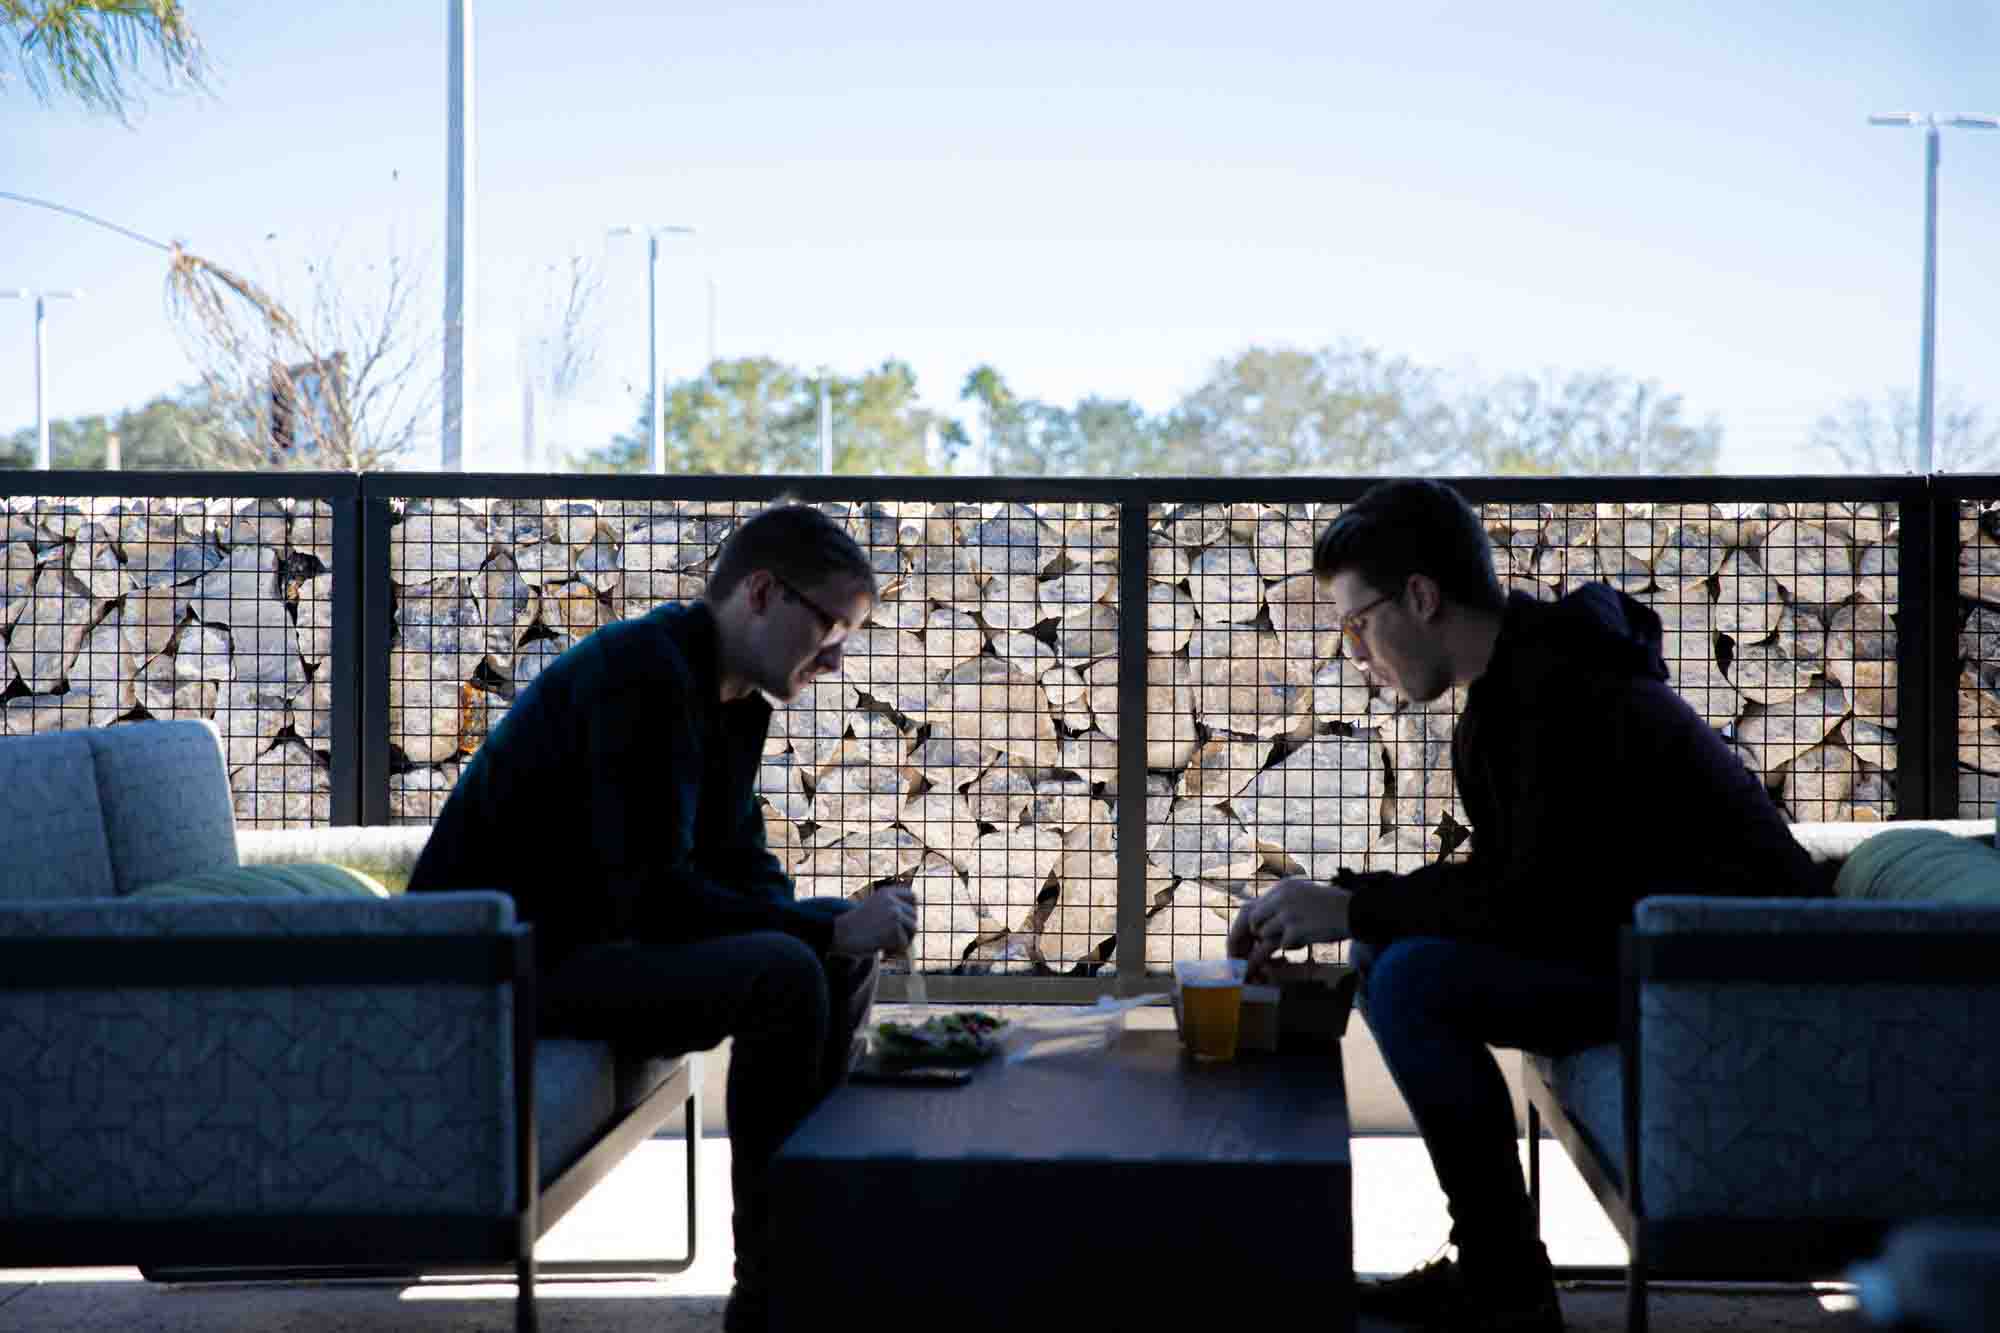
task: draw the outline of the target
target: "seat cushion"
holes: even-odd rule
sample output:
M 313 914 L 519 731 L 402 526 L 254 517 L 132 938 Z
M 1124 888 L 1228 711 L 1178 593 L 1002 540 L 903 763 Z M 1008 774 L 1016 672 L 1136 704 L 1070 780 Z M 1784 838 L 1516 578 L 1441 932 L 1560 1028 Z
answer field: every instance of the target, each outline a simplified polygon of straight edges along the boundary
M 219 738 L 211 722 L 187 720 L 139 722 L 83 731 L 93 757 L 116 895 L 125 895 L 142 886 L 197 871 L 237 865 L 234 812 Z
M 1525 1057 L 1554 1092 L 1573 1124 L 1581 1131 L 1609 1179 L 1623 1188 L 1624 1144 L 1620 1050 L 1615 1043 L 1596 1046 L 1558 1058 L 1530 1054 Z
M 0 791 L 6 794 L 0 808 L 0 900 L 33 901 L 111 897 L 116 893 L 113 866 L 89 743 L 80 731 L 0 739 Z
M 535 1062 L 535 1096 L 539 1175 L 543 1188 L 577 1159 L 618 1118 L 667 1080 L 688 1057 L 622 1056 L 607 1042 L 565 1038 L 545 1038 L 537 1042 Z
M 289 863 L 253 866 L 231 866 L 198 871 L 143 886 L 126 896 L 134 899 L 211 898 L 387 898 L 389 892 L 369 875 L 342 866 L 322 863 Z
M 1835 880 L 1835 896 L 1845 899 L 1912 902 L 1916 901 L 2000 903 L 2000 852 L 1995 851 L 1989 838 L 1957 837 L 1936 828 L 1890 829 L 1862 843 L 1850 854 Z

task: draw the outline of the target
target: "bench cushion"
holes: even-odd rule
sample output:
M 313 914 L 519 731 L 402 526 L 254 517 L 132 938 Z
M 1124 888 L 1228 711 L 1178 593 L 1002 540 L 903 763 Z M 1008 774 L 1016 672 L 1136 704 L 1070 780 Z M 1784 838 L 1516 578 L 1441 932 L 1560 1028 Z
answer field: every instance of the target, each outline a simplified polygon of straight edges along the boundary
M 586 1150 L 619 1117 L 667 1080 L 687 1057 L 621 1057 L 608 1042 L 565 1038 L 545 1038 L 536 1043 L 535 1088 L 538 1172 L 544 1188 Z
M 123 895 L 145 885 L 184 874 L 237 864 L 233 806 L 219 738 L 212 724 L 202 721 L 149 721 L 83 731 L 92 753 L 116 895 Z
M 1836 896 L 1846 899 L 2000 903 L 2000 857 L 1987 838 L 1956 837 L 1934 828 L 1892 829 L 1862 843 L 1844 862 L 1835 883 Z

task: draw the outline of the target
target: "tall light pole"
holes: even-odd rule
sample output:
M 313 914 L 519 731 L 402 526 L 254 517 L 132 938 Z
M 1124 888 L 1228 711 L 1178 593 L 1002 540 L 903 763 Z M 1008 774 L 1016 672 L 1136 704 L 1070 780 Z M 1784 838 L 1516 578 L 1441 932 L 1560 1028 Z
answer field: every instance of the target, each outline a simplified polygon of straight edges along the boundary
M 1940 157 L 1940 127 L 1979 129 L 2000 129 L 2000 118 L 1983 115 L 1959 115 L 1941 116 L 1931 113 L 1893 113 L 1870 115 L 1869 123 L 1876 126 L 1923 127 L 1926 133 L 1925 233 L 1919 397 L 1919 474 L 1929 475 L 1933 464 L 1933 438 L 1937 197 L 1937 176 Z
M 79 290 L 54 290 L 10 289 L 0 291 L 0 298 L 17 299 L 32 299 L 34 303 L 34 368 L 37 444 L 37 469 L 46 471 L 52 468 L 51 444 L 45 403 L 46 395 L 45 361 L 46 357 L 46 303 L 50 300 L 74 300 L 84 294 Z
M 663 408 L 658 369 L 657 344 L 657 273 L 659 253 L 659 237 L 664 234 L 694 235 L 696 228 L 680 225 L 638 223 L 613 226 L 607 233 L 612 236 L 643 234 L 648 238 L 648 319 L 649 342 L 648 377 L 650 408 L 650 469 L 655 475 L 664 474 Z
M 447 216 L 441 462 L 444 471 L 462 470 L 466 405 L 465 340 L 474 317 L 472 204 L 474 200 L 473 31 L 472 0 L 448 0 Z

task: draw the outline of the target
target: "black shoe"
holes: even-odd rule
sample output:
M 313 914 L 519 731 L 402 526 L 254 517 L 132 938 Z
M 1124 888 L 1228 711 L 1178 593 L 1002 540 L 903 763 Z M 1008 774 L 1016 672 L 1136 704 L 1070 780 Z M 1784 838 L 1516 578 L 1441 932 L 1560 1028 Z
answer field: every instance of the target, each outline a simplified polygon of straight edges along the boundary
M 1563 1333 L 1564 1326 L 1552 1279 L 1546 1270 L 1522 1274 L 1518 1282 L 1500 1283 L 1484 1279 L 1468 1279 L 1465 1270 L 1450 1258 L 1439 1258 L 1413 1271 L 1392 1279 L 1358 1281 L 1354 1292 L 1357 1313 L 1445 1333 Z

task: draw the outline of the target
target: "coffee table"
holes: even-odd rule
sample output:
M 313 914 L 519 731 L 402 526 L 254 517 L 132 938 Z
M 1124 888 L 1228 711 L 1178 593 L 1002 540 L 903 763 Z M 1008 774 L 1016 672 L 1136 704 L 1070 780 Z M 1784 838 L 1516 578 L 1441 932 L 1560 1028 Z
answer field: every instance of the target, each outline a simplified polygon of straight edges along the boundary
M 928 1324 L 950 1331 L 1040 1326 L 1053 1316 L 1069 1327 L 1183 1329 L 1197 1310 L 1224 1310 L 1261 1321 L 1274 1315 L 1310 1317 L 1313 1330 L 1353 1328 L 1349 1123 L 1338 1047 L 1300 1055 L 1246 1055 L 1231 1065 L 1202 1065 L 1185 1058 L 1172 1031 L 1128 1031 L 1105 1050 L 981 1066 L 970 1084 L 959 1089 L 845 1084 L 812 1113 L 778 1153 L 773 1168 L 775 1329 L 819 1329 L 844 1311 L 875 1312 L 900 1327 Z

